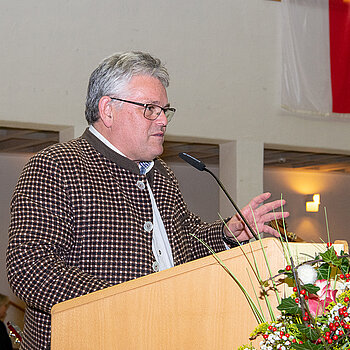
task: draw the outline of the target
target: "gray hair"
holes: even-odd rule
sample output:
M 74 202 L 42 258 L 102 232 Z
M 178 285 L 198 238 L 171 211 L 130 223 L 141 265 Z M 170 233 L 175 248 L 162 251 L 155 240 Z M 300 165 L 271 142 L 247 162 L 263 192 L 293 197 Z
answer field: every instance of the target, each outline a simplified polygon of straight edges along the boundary
M 96 122 L 100 118 L 98 107 L 99 101 L 103 96 L 114 95 L 121 96 L 123 92 L 125 93 L 126 86 L 134 76 L 141 75 L 148 75 L 157 78 L 166 89 L 169 85 L 169 76 L 167 70 L 158 58 L 153 57 L 147 53 L 136 51 L 117 53 L 109 57 L 105 58 L 93 72 L 90 77 L 88 87 L 86 100 L 85 117 L 89 124 Z

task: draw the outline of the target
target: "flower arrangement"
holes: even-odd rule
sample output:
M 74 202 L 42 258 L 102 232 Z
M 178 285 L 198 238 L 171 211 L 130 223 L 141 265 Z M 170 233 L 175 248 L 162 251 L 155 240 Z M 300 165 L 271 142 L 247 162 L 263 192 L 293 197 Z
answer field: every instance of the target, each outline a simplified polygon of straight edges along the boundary
M 350 349 L 350 288 L 349 255 L 342 252 L 337 254 L 332 244 L 328 243 L 325 252 L 319 254 L 313 259 L 296 266 L 292 257 L 288 257 L 290 263 L 282 270 L 280 270 L 278 275 L 271 278 L 284 277 L 284 282 L 292 285 L 293 291 L 290 297 L 282 298 L 277 308 L 281 313 L 276 317 L 272 315 L 272 321 L 260 323 L 251 335 L 251 340 L 261 336 L 260 350 L 273 350 L 277 349 L 286 350 L 292 349 L 296 350 L 307 349 L 317 350 L 326 349 Z M 248 350 L 256 349 L 253 344 L 240 346 L 239 350 Z
M 257 306 L 244 287 L 211 247 L 195 235 L 190 234 L 207 248 L 216 260 L 237 284 L 245 296 L 257 321 L 258 325 L 250 336 L 251 341 L 261 336 L 260 350 L 350 350 L 350 266 L 349 261 L 350 255 L 341 251 L 339 256 L 330 242 L 327 219 L 326 219 L 328 238 L 324 251 L 319 253 L 312 259 L 295 266 L 292 255 L 288 246 L 288 236 L 285 223 L 283 219 L 282 229 L 276 219 L 274 225 L 280 233 L 283 250 L 285 259 L 287 263 L 284 269 L 280 270 L 276 276 L 272 276 L 267 257 L 261 244 L 267 266 L 271 277 L 266 281 L 262 281 L 256 264 L 251 262 L 243 251 L 252 270 L 260 285 L 263 297 L 267 305 L 271 321 L 267 321 L 261 311 L 261 305 Z M 293 293 L 288 297 L 280 299 L 275 279 L 283 277 L 283 282 L 292 287 Z M 279 302 L 277 308 L 279 312 L 276 316 L 268 298 L 268 289 L 274 291 Z M 237 350 L 257 350 L 251 342 L 250 344 L 240 346 Z M 261 237 L 256 224 L 258 236 L 261 243 Z M 223 218 L 219 215 L 224 224 L 229 229 Z

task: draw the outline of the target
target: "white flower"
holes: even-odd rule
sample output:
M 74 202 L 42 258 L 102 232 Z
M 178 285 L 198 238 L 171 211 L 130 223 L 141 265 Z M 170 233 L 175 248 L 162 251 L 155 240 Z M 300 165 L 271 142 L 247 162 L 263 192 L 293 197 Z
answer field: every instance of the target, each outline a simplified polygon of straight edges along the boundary
M 349 290 L 350 286 L 350 282 L 342 282 L 338 281 L 337 286 L 338 290 L 341 292 L 345 291 L 346 288 L 348 288 Z
M 299 266 L 297 270 L 298 276 L 302 283 L 303 284 L 314 284 L 317 278 L 317 272 L 311 265 L 305 264 L 300 266 Z

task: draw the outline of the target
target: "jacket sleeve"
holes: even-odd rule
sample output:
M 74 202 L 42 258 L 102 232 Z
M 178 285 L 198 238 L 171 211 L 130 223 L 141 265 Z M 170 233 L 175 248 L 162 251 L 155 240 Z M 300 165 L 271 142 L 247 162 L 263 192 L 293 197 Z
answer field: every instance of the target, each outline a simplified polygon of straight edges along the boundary
M 73 234 L 74 224 L 69 195 L 65 184 L 61 177 L 59 165 L 55 160 L 47 156 L 40 154 L 33 157 L 24 169 L 17 184 L 11 204 L 11 220 L 9 230 L 9 242 L 6 259 L 8 278 L 10 284 L 15 294 L 30 306 L 48 313 L 54 304 L 110 286 L 107 282 L 85 273 L 75 266 L 70 266 L 66 260 L 67 253 L 75 243 L 75 238 Z
M 196 259 L 212 254 L 208 248 L 209 246 L 214 252 L 219 252 L 227 249 L 227 246 L 225 245 L 223 231 L 224 223 L 220 220 L 210 223 L 204 222 L 197 216 L 190 212 L 189 217 L 189 229 L 191 234 L 192 240 L 192 250 L 193 258 Z

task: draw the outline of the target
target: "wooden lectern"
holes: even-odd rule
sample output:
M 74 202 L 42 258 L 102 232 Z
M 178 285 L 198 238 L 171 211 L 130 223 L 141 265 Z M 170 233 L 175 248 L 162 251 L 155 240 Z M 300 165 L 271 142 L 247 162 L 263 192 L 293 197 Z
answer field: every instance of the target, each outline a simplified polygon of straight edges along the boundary
M 249 342 L 249 336 L 257 324 L 246 298 L 236 283 L 211 255 L 176 267 L 140 278 L 55 305 L 52 310 L 52 350 L 111 350 L 122 349 L 183 350 L 208 349 L 233 350 Z M 269 274 L 264 258 L 264 251 L 268 259 L 273 275 L 285 265 L 281 244 L 276 238 L 265 238 L 261 242 L 257 241 L 217 254 L 239 280 L 257 304 L 254 290 L 259 295 L 260 289 L 242 249 L 244 250 L 253 265 L 255 260 L 263 279 L 269 278 Z M 272 290 L 269 294 L 269 299 L 273 306 L 277 306 L 277 297 Z M 267 315 L 265 302 L 260 299 L 265 315 Z

